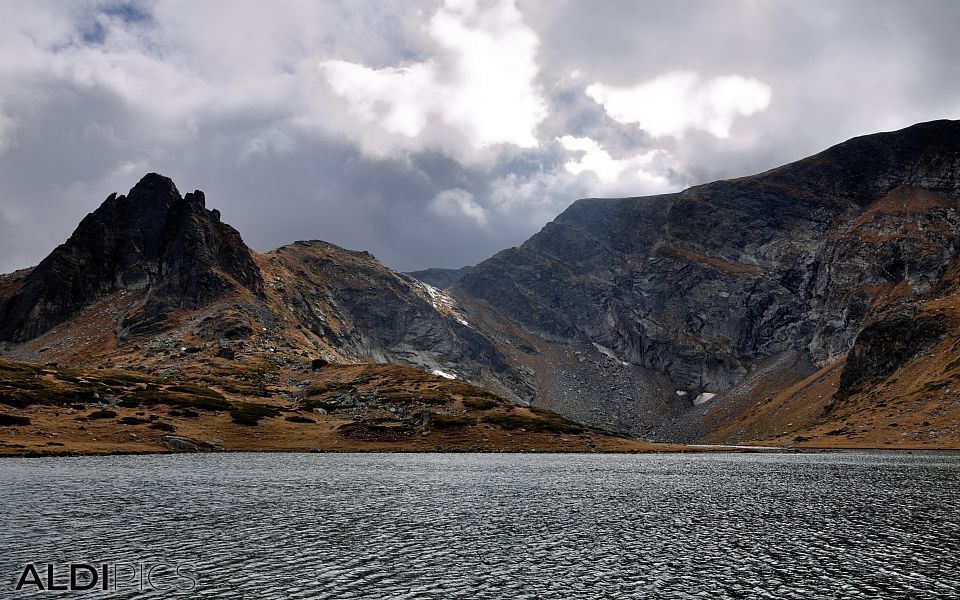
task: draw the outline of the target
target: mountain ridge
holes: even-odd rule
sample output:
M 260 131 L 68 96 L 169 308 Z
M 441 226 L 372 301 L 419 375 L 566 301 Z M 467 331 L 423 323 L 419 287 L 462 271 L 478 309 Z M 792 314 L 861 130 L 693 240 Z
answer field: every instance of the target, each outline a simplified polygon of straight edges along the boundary
M 960 356 L 952 300 L 960 282 L 960 121 L 933 121 L 897 131 L 854 138 L 805 159 L 754 175 L 708 183 L 675 193 L 648 197 L 579 199 L 520 246 L 504 250 L 471 268 L 396 274 L 366 252 L 349 251 L 322 241 L 297 242 L 267 253 L 253 253 L 197 192 L 181 197 L 170 179 L 149 173 L 126 197 L 113 195 L 84 220 L 70 239 L 37 267 L 0 277 L 0 337 L 10 358 L 68 364 L 138 366 L 170 375 L 208 367 L 204 361 L 267 359 L 288 367 L 315 357 L 330 362 L 394 361 L 484 386 L 518 403 L 542 405 L 582 422 L 659 440 L 775 441 L 790 444 L 857 443 L 859 433 L 826 435 L 850 415 L 890 411 L 877 400 L 879 386 L 896 389 L 896 373 L 925 364 L 932 353 Z M 915 414 L 951 414 L 960 404 L 949 388 L 959 363 L 946 362 L 897 397 L 918 405 Z M 929 444 L 960 439 L 956 421 L 947 420 Z M 73 295 L 44 295 L 52 280 L 72 282 Z M 915 440 L 938 417 L 919 419 L 908 434 Z M 125 209 L 131 198 L 153 202 L 140 213 Z M 87 269 L 88 262 L 101 255 L 103 269 Z M 177 224 L 173 234 L 152 221 Z
M 520 247 L 505 250 L 477 266 L 449 292 L 463 303 L 484 303 L 496 317 L 487 325 L 522 344 L 537 346 L 538 355 L 555 354 L 553 365 L 543 365 L 540 356 L 519 352 L 512 356 L 540 371 L 537 378 L 554 383 L 540 392 L 539 402 L 586 420 L 595 412 L 615 420 L 604 424 L 643 434 L 695 437 L 706 433 L 701 412 L 688 402 L 704 393 L 729 393 L 764 361 L 808 362 L 804 372 L 840 359 L 850 350 L 866 319 L 880 318 L 884 302 L 908 303 L 939 285 L 947 265 L 956 264 L 957 197 L 960 186 L 960 123 L 940 120 L 885 134 L 855 138 L 809 158 L 755 175 L 705 184 L 673 194 L 642 198 L 578 200 Z M 625 401 L 604 402 L 604 384 L 620 379 L 626 383 L 613 391 Z M 602 364 L 608 373 L 594 386 L 591 371 Z M 905 232 L 895 217 L 903 217 L 914 230 Z M 687 413 L 678 423 L 671 417 L 678 412 Z

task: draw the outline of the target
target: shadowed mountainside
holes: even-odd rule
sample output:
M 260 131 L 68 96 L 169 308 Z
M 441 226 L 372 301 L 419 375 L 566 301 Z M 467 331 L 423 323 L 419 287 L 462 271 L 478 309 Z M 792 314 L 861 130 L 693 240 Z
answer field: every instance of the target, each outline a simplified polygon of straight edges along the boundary
M 835 389 L 824 398 L 851 399 L 954 332 L 952 321 L 928 313 L 929 303 L 955 294 L 960 227 L 960 122 L 937 121 L 895 132 L 855 138 L 810 158 L 754 176 L 706 184 L 675 194 L 640 198 L 579 200 L 522 246 L 506 250 L 473 268 L 450 292 L 484 331 L 495 331 L 507 355 L 534 371 L 538 402 L 584 420 L 657 437 L 690 439 L 706 434 L 780 388 L 847 357 Z

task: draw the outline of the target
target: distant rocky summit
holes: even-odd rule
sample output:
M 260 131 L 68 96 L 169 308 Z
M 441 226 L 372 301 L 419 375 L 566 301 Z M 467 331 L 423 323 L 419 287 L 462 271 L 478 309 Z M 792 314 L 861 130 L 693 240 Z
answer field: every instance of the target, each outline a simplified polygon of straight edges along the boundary
M 458 269 L 432 268 L 407 273 L 407 274 L 422 282 L 432 286 L 441 290 L 448 288 L 462 280 L 471 270 L 472 266 L 466 266 Z
M 638 198 L 579 200 L 520 247 L 508 249 L 473 267 L 395 273 L 367 253 L 345 250 L 324 242 L 299 242 L 266 254 L 253 253 L 197 192 L 182 197 L 169 179 L 150 173 L 125 196 L 112 195 L 37 267 L 0 277 L 0 337 L 6 357 L 65 365 L 137 367 L 163 373 L 185 372 L 214 358 L 240 362 L 265 355 L 284 365 L 315 358 L 337 364 L 375 361 L 403 363 L 484 386 L 515 402 L 548 407 L 579 421 L 661 440 L 766 441 L 803 445 L 947 446 L 960 438 L 960 303 L 960 121 L 936 121 L 893 132 L 855 138 L 806 159 L 757 175 L 697 186 L 678 193 Z

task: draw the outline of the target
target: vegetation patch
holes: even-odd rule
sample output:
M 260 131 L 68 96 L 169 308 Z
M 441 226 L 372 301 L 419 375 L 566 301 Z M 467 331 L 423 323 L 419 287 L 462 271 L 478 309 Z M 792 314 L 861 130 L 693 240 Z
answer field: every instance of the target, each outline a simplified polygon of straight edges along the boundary
M 25 417 L 0 413 L 0 426 L 21 426 L 30 425 L 31 421 L 28 417 Z
M 235 405 L 234 409 L 230 413 L 233 423 L 249 426 L 254 426 L 258 425 L 260 420 L 266 417 L 275 417 L 280 413 L 276 408 L 259 404 L 242 402 Z
M 201 410 L 216 411 L 229 410 L 233 405 L 228 401 L 224 399 L 208 398 L 197 398 L 191 400 L 186 406 Z
M 0 403 L 21 408 L 34 404 L 46 404 L 51 402 L 46 393 L 47 389 L 51 387 L 49 383 L 40 378 L 41 368 L 30 365 L 23 365 L 16 363 L 0 362 Z
M 114 418 L 118 415 L 115 411 L 107 409 L 101 409 L 93 412 L 85 417 L 89 420 L 94 420 L 103 419 Z
M 75 403 L 89 403 L 98 400 L 96 389 L 90 387 L 75 389 L 54 389 L 47 392 L 47 403 L 52 404 L 61 405 Z
M 462 402 L 465 407 L 472 410 L 476 410 L 480 411 L 489 410 L 496 407 L 499 403 L 495 399 L 480 397 L 464 397 Z
M 955 382 L 954 378 L 948 378 L 937 381 L 928 383 L 923 386 L 921 391 L 926 392 L 934 391 L 938 391 L 943 389 Z
M 357 422 L 347 423 L 338 427 L 338 432 L 347 437 L 360 440 L 381 441 L 398 441 L 409 438 L 415 428 L 408 422 L 395 419 L 371 419 Z
M 584 432 L 585 428 L 580 424 L 565 418 L 555 413 L 547 411 L 541 414 L 529 416 L 520 414 L 495 414 L 482 416 L 482 421 L 510 430 L 522 429 L 532 432 L 542 432 L 576 434 Z
M 218 391 L 205 387 L 187 384 L 178 384 L 167 388 L 168 391 L 177 392 L 203 397 L 224 400 L 224 396 Z
M 438 429 L 449 429 L 466 427 L 476 424 L 476 419 L 470 416 L 466 416 L 435 414 L 431 414 L 431 422 L 432 426 Z
M 335 392 L 343 392 L 356 393 L 356 388 L 354 382 L 328 382 L 326 383 L 309 387 L 305 392 L 305 396 L 312 397 L 324 395 Z
M 424 403 L 432 405 L 444 405 L 453 400 L 451 396 L 446 390 L 430 388 L 417 390 L 412 390 L 393 389 L 387 388 L 387 390 L 380 390 L 380 394 L 385 401 L 400 404 Z
M 203 377 L 200 380 L 220 388 L 227 392 L 240 395 L 259 397 L 267 397 L 271 395 L 271 391 L 264 383 L 257 381 L 250 382 L 246 381 L 239 381 L 225 377 Z
M 31 395 L 26 398 L 20 393 L 11 393 L 7 391 L 0 391 L 0 404 L 2 404 L 16 408 L 23 408 L 38 403 L 38 400 Z
M 285 420 L 289 422 L 300 423 L 315 423 L 317 422 L 313 419 L 299 415 L 285 416 Z
M 174 432 L 176 428 L 172 425 L 164 422 L 154 422 L 149 425 L 149 428 L 166 432 Z
M 111 371 L 106 376 L 97 378 L 101 381 L 110 385 L 124 385 L 143 384 L 156 383 L 157 378 L 149 375 L 115 371 Z
M 192 408 L 202 410 L 219 411 L 232 409 L 232 404 L 221 396 L 219 398 L 211 396 L 199 396 L 188 393 L 175 393 L 169 390 L 138 390 L 127 396 L 123 401 L 130 405 L 135 406 L 143 405 L 150 406 L 161 404 L 183 408 Z
M 444 381 L 443 388 L 447 393 L 451 394 L 496 400 L 500 399 L 493 393 L 462 381 Z
M 7 377 L 15 374 L 21 376 L 34 376 L 43 370 L 43 368 L 38 366 L 22 363 L 17 363 L 0 360 L 0 376 Z

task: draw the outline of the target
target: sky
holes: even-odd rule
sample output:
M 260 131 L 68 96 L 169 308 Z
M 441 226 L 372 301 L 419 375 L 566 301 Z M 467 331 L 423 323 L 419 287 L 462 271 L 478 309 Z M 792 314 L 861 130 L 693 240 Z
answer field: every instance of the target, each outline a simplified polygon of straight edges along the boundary
M 125 193 L 148 171 L 172 177 L 182 194 L 199 188 L 252 248 L 263 252 L 300 239 L 320 239 L 372 253 L 397 270 L 472 265 L 531 236 L 579 197 L 640 196 L 678 190 L 712 180 L 756 173 L 811 154 L 851 137 L 941 118 L 960 118 L 960 3 L 952 0 L 427 0 L 285 0 L 27 1 L 1 0 L 0 5 L 0 273 L 34 265 L 68 237 L 79 221 L 113 192 Z

